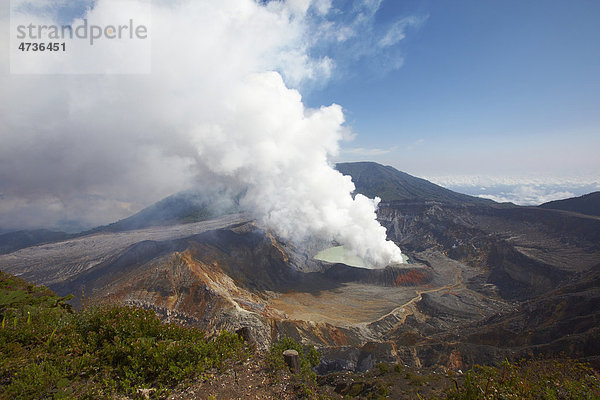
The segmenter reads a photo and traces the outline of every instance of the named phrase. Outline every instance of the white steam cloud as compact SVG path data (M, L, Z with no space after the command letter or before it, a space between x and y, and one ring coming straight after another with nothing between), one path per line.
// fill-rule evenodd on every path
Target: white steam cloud
M180 190L197 175L218 175L222 181L246 190L241 204L279 235L294 240L314 238L342 243L375 268L402 261L399 248L386 238L386 231L376 220L377 201L353 194L354 186L350 178L334 170L327 160L339 153L338 144L347 132L341 107L336 104L318 109L306 109L299 92L286 86L328 78L335 64L327 57L313 58L310 54L311 32L315 31L313 14L321 18L331 9L330 1L295 1L260 3L250 0L197 1L187 0L153 1L150 34L152 42L152 73L147 75L11 75L4 71L0 76L2 91L0 113L3 129L0 150L0 226L24 225L25 215L35 215L37 223L50 223L57 214L67 220L85 205L110 213L107 198L126 215L134 205ZM98 0L85 16L90 24L108 22L112 16L135 14L136 1ZM94 65L115 57L106 53L108 46L93 59L71 60L68 52L61 61L65 65L87 63ZM107 214L90 212L89 224L106 222Z

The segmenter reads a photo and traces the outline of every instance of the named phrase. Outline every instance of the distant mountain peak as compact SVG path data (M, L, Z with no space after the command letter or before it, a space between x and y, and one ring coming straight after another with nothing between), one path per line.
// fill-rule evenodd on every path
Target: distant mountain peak
M108 225L95 228L85 233L92 233L101 231L106 232L114 232L127 231L146 228L156 226L164 226L182 223L200 222L222 216L228 214L234 214L240 211L237 206L237 199L232 199L228 198L224 195L217 199L215 194L209 195L196 190L188 190L176 193L161 200L145 208L131 216Z
M492 201L455 192L430 182L422 178L418 178L398 170L391 166L386 166L373 162L353 162L336 164L336 169L343 174L352 176L357 192L371 198L380 197L383 201L414 200L439 201L449 203L461 202L465 203L481 203L490 204Z
M541 208L575 212L588 215L596 216L600 216L600 191L597 191L578 197L552 201L543 204L539 206Z

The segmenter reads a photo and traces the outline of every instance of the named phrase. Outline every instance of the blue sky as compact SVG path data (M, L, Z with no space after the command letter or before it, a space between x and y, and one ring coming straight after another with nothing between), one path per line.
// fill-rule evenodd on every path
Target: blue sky
M18 52L9 35L0 35L0 43L11 52L0 52L0 120L3 126L0 150L0 230L28 227L88 228L123 218L160 199L195 184L208 171L230 179L231 170L259 160L263 171L278 172L280 160L299 159L309 171L314 160L306 155L335 154L340 131L346 132L339 107L323 107L338 103L355 138L341 143L341 153L332 161L377 161L461 192L519 204L536 204L600 189L600 1L485 0L307 0L267 1L243 0L151 0L105 0L15 0L10 4L25 3L44 21L65 24L83 16L100 25L145 16L144 8L151 8L152 57L146 59L153 73L119 74L114 71L137 65L147 45L137 44L130 53L106 42L94 48L76 40L67 52L50 55ZM58 67L61 73L10 73L14 52L30 67ZM10 22L28 22L29 15L11 14L8 1L0 9L0 31L14 33ZM250 82L261 82L262 95L243 96ZM218 127L223 137L217 141L203 129ZM229 106L233 103L246 112L232 119ZM287 115L305 105L319 111ZM291 162L292 170L279 175L292 176L300 166ZM272 121L282 122L275 132L268 130ZM318 191L309 192L316 198L327 198ZM213 141L219 151L207 151ZM316 126L305 131L308 120ZM260 158L254 154L271 149ZM224 159L231 163L218 169Z
M600 1L397 1L389 0L382 3L375 16L374 30L387 29L395 21L412 16L420 19L423 23L407 28L404 37L392 51L403 60L402 67L392 70L367 56L343 65L350 57L339 56L342 73L333 77L326 86L305 92L305 102L314 106L335 102L343 106L349 123L357 135L353 142L345 144L340 160L369 159L386 163L420 176L467 175L514 177L600 177L600 161L596 154L600 146ZM377 57L385 61L388 54L382 52ZM351 52L353 46L342 46Z
M340 104L356 137L352 142L344 143L339 161L372 160L392 165L409 173L430 178L470 176L528 179L535 177L584 179L588 182L600 179L600 163L595 159L600 143L600 1L516 0L503 1L363 0L334 0L325 18L341 30L351 27L357 35L338 42L318 36L310 51L313 57L327 57L333 60L332 76L299 86L305 103L315 108L333 103ZM55 9L64 23L94 4L92 0L57 1L61 6ZM387 45L380 44L395 28L398 35ZM315 30L322 30L322 19L315 15Z

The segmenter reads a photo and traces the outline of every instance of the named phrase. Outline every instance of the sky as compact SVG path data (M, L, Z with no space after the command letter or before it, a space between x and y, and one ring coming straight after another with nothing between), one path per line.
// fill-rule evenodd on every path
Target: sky
M390 68L388 64L375 63L368 57L353 62L342 78L335 78L327 85L308 94L307 101L311 104L339 101L343 106L349 122L357 136L353 142L344 144L340 157L343 161L374 160L464 193L527 205L583 194L600 189L600 85L600 3L591 1L388 1L382 3L375 16L374 30L382 29L399 18L416 18L423 22L408 29L395 52L397 68Z
M11 0L0 7L1 33L0 82L0 231L40 227L75 230L113 222L180 190L215 182L265 186L283 178L264 171L292 172L282 158L297 160L329 177L322 165L342 161L376 161L467 194L528 205L600 190L600 73L600 3L596 1L505 1L291 0L285 1L213 0L120 0ZM21 2L44 23L73 24L87 16L92 23L106 24L131 18L143 21L149 5L149 40L111 42L101 39L93 46L82 40L69 41L70 54L18 53L13 23L20 20L11 5ZM258 188L252 203L256 211L273 218L273 209L257 210L272 193ZM306 184L285 191L290 197L300 191L322 193L306 176ZM253 85L265 96L253 98L246 90ZM347 190L347 181L329 185ZM289 129L278 119L290 117ZM264 154L262 165L251 155ZM283 134L267 133L277 125ZM239 171L252 171L252 180Z
M597 154L600 144L600 25L600 3L595 1L390 1L382 3L373 24L384 26L396 18L416 17L425 21L416 28L408 30L400 45L401 66L385 74L367 58L357 61L345 78L335 79L326 86L309 94L306 100L311 104L340 101L357 136L353 143L345 145L340 158L353 160L370 159L382 162L419 176L444 178L469 177L527 179L581 178L598 180L600 173L600 159Z

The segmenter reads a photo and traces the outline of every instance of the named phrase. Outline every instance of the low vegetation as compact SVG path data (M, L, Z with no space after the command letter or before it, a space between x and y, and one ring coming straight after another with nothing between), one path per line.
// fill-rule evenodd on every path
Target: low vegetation
M320 362L320 354L313 347L306 347L289 338L283 338L272 346L264 361L251 358L241 339L236 335L225 332L209 337L201 330L162 323L152 311L115 305L101 305L74 312L67 302L71 297L58 297L48 288L36 286L0 271L0 399L87 399L110 398L166 398L173 388L184 394L188 384L199 385L203 381L222 372L231 364L244 365L250 361L263 366L256 372L268 374L269 380L291 390L295 397L312 399L347 398L375 399L398 398L466 400L524 399L529 400L600 399L600 374L587 364L571 360L532 360L513 363L507 361L495 367L478 366L461 375L445 374L437 370L415 369L400 365L378 364L367 373L338 373L317 378L312 369ZM283 350L294 349L299 353L300 372L292 373L284 362ZM244 383L233 373L236 386Z
M290 372L282 354L286 350L297 350L299 357L300 370L297 374L292 374L293 384L295 387L295 392L302 398L307 398L311 399L317 397L317 389L316 374L311 370L320 363L321 355L313 346L305 347L290 337L285 337L271 347L266 359L266 365L273 379L277 380L282 376L287 376Z
M506 361L497 367L477 366L466 373L462 385L448 391L448 399L455 400L490 400L494 399L545 400L577 400L600 399L600 374L587 364L571 360L530 360L514 363Z
M344 372L318 377L319 393L327 394L333 398L371 399L486 400L591 400L600 399L600 374L587 364L572 360L542 360L538 359L518 362L504 362L497 366L477 366L463 374L450 371L444 372L439 368L416 368L399 365L377 364L367 373L352 373Z
M152 388L151 395L158 398L167 394L169 390L187 379L201 377L208 369L223 368L226 361L246 356L242 340L236 335L224 332L214 337L207 337L201 330L170 324L162 324L152 311L115 305L106 305L87 308L75 314L66 303L67 298L58 297L47 288L34 286L22 280L0 272L0 398L23 399L47 398L64 399L70 398L93 399L115 397L118 393L139 398L139 389Z

